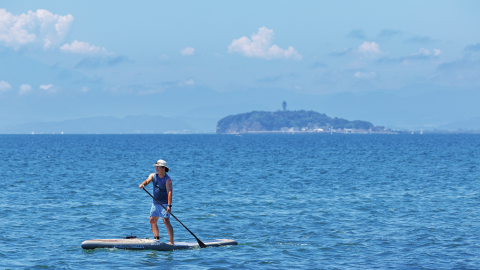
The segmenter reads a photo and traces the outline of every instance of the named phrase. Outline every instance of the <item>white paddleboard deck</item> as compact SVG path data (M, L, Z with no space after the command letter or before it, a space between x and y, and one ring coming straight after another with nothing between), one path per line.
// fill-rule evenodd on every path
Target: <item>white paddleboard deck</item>
M199 247L199 244L196 242L175 242L175 245L170 245L159 240L151 239L144 239L134 238L132 239L96 239L84 241L80 246L84 249L109 248L127 249L134 250L152 250L167 251ZM214 240L202 241L208 247L235 245L239 244L235 240L227 239L216 239Z

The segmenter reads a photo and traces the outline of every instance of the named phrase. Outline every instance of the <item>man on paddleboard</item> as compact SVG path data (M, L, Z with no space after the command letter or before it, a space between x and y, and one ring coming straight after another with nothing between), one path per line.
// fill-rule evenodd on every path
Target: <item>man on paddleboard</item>
M166 210L154 200L150 212L150 222L152 231L155 239L159 239L159 232L157 222L160 216L162 217L168 233L170 240L169 244L174 245L174 233L173 228L170 222L170 214L172 205L172 182L170 177L165 173L169 171L165 160L158 160L156 164L152 165L156 167L156 173L152 173L143 183L139 185L139 189L143 188L151 182L153 182L153 195L166 209Z

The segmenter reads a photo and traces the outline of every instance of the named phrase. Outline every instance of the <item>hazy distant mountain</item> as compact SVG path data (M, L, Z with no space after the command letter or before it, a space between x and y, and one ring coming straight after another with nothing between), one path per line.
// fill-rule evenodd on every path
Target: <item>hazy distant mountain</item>
M215 131L216 125L217 127L218 118L211 118L191 117L184 116L180 117L172 117L171 119L177 120L185 123L191 126L190 132L194 133L214 133Z
M480 130L480 117L479 117L468 120L455 122L444 125L438 127L439 130L460 130L458 129L465 130Z
M38 122L21 124L0 128L0 133L15 134L28 134L33 132L36 134L46 133L51 135L54 131L57 135L62 132L65 134L116 134L120 133L125 134L145 134L172 133L186 133L197 132L190 125L178 119L155 116L141 115L139 116L128 116L121 119L114 117L99 117L85 118L55 122ZM205 132L203 130L199 132Z

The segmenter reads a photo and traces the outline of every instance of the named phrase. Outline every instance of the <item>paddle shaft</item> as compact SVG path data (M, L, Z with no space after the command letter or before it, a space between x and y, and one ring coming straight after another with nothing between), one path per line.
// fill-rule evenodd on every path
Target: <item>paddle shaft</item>
M184 228L194 236L198 243L201 248L205 248L207 247L201 240L196 237L194 233L193 233L179 220L171 213L169 214L176 219ZM163 208L167 211L167 209L155 198L143 187L143 190L159 204Z

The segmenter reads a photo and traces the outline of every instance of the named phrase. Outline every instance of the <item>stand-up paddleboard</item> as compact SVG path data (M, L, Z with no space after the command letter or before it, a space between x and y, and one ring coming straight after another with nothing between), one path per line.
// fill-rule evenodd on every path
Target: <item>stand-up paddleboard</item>
M129 239L97 239L84 241L80 246L84 249L107 248L129 249L132 250L149 250L170 251L175 250L192 248L199 247L199 244L196 242L175 242L175 245L170 245L159 240L153 239L147 239L131 238ZM205 245L208 247L224 246L231 245L235 245L239 244L234 240L228 239L216 239L214 240L204 241Z

